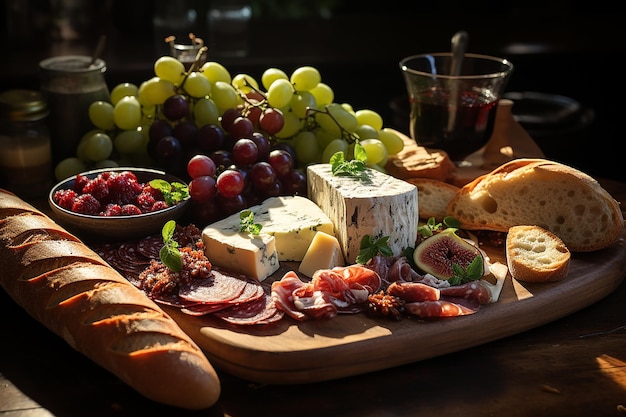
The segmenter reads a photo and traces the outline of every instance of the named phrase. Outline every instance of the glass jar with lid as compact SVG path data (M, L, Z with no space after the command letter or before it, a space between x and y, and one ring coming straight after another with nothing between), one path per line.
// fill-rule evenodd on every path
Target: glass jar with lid
M0 186L24 198L43 196L48 193L53 181L53 171L51 159L51 145L46 120L48 113L48 107L40 92L32 90L10 90L0 93Z

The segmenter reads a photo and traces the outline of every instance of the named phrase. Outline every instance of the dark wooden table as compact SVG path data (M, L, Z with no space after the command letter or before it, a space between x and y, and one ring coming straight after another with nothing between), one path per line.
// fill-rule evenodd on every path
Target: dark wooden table
M170 408L145 399L106 371L91 362L26 314L0 289L0 314L3 330L0 339L0 417L99 416L139 417L178 416L338 415L345 416L574 416L626 416L626 284L622 283L615 291L600 301L567 317L523 333L463 351L392 369L328 382L303 385L273 386L253 384L221 372L222 396L212 409L194 412ZM626 207L626 183L603 181L605 188Z

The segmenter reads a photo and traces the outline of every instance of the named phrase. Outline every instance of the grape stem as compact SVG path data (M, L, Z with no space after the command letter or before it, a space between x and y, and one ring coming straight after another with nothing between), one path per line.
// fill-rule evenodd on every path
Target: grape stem
M307 107L306 112L306 117L312 122L309 124L315 124L315 114L320 113L328 115L335 123L339 128L341 132L342 139L346 140L350 144L358 142L358 136L350 132L343 127L332 114L328 109L328 104L323 110Z

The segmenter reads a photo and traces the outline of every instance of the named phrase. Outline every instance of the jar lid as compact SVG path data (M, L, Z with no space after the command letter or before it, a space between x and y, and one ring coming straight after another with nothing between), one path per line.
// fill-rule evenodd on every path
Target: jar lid
M0 93L0 113L3 120L22 121L30 121L39 120L47 116L49 112L45 101L40 91L16 89L17 90L10 90Z

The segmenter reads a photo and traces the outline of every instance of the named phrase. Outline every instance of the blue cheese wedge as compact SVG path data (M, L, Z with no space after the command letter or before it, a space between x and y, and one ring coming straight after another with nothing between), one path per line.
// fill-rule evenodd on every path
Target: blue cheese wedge
M334 176L330 164L315 164L307 167L308 197L318 205L331 220L335 227L335 234L341 246L347 264L355 263L359 251L362 238L367 235L377 238L389 235L389 243L394 255L401 255L406 248L415 246L418 226L418 192L415 186L407 182L372 169L366 171L366 179L349 176Z
M279 268L279 264L274 237L267 234L254 235L247 233L240 232L240 220L238 214L212 224L204 228L202 232L202 239L205 246L205 254L212 264L218 267L252 277L260 281L264 280Z
M318 231L334 236L334 225L330 218L321 210L319 206L307 198L299 196L281 196L267 199L260 204L249 208L254 214L254 222L263 226L261 232L275 237L277 254L279 261L301 261ZM236 216L238 221L238 213Z

